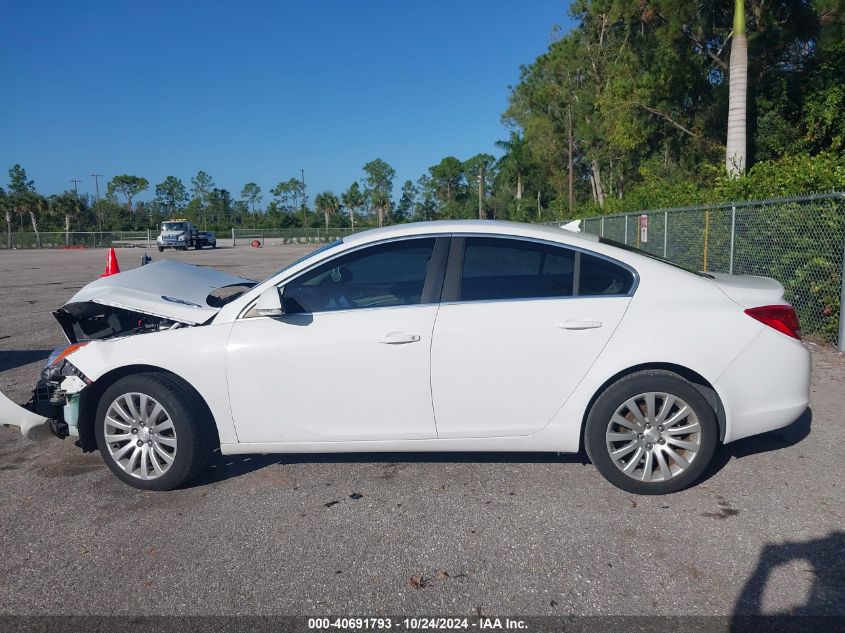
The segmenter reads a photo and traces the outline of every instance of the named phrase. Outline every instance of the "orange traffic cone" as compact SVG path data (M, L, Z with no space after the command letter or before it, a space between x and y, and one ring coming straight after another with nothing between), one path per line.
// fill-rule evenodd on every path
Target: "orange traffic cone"
M120 271L114 248L110 248L107 257L107 263L104 272L100 277L104 277L119 273Z

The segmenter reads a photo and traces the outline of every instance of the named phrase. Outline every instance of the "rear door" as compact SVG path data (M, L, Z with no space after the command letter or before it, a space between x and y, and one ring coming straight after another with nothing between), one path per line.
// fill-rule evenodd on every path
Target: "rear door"
M546 242L494 236L488 237L454 237L444 284L443 299L436 319L432 347L432 395L439 438L463 438L528 435L545 427L593 364L619 323L629 303L637 278L631 269L600 256Z

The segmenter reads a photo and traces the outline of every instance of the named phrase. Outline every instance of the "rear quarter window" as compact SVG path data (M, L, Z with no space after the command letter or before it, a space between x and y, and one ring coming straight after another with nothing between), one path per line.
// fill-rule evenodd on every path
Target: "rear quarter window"
M579 290L579 296L596 296L625 295L631 293L635 280L633 273L628 269L603 258L582 253L580 261Z

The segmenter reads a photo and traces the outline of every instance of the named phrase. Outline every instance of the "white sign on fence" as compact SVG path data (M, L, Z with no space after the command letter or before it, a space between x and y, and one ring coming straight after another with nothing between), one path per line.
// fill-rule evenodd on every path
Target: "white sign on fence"
M648 214L643 214L639 216L640 232L640 243L646 243L648 239Z

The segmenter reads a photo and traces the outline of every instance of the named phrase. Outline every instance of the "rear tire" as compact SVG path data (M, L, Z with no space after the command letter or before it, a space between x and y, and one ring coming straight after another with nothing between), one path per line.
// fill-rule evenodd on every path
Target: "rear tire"
M136 373L121 378L105 390L98 405L95 423L95 437L102 457L109 469L123 482L140 489L161 491L175 488L195 477L205 466L210 458L214 447L213 421L199 395L183 380L168 373Z
M695 483L711 462L718 440L718 423L713 409L694 385L677 374L661 370L647 370L628 375L609 386L597 399L589 413L585 429L585 448L593 464L609 482L626 491L643 495L666 494L679 491Z

